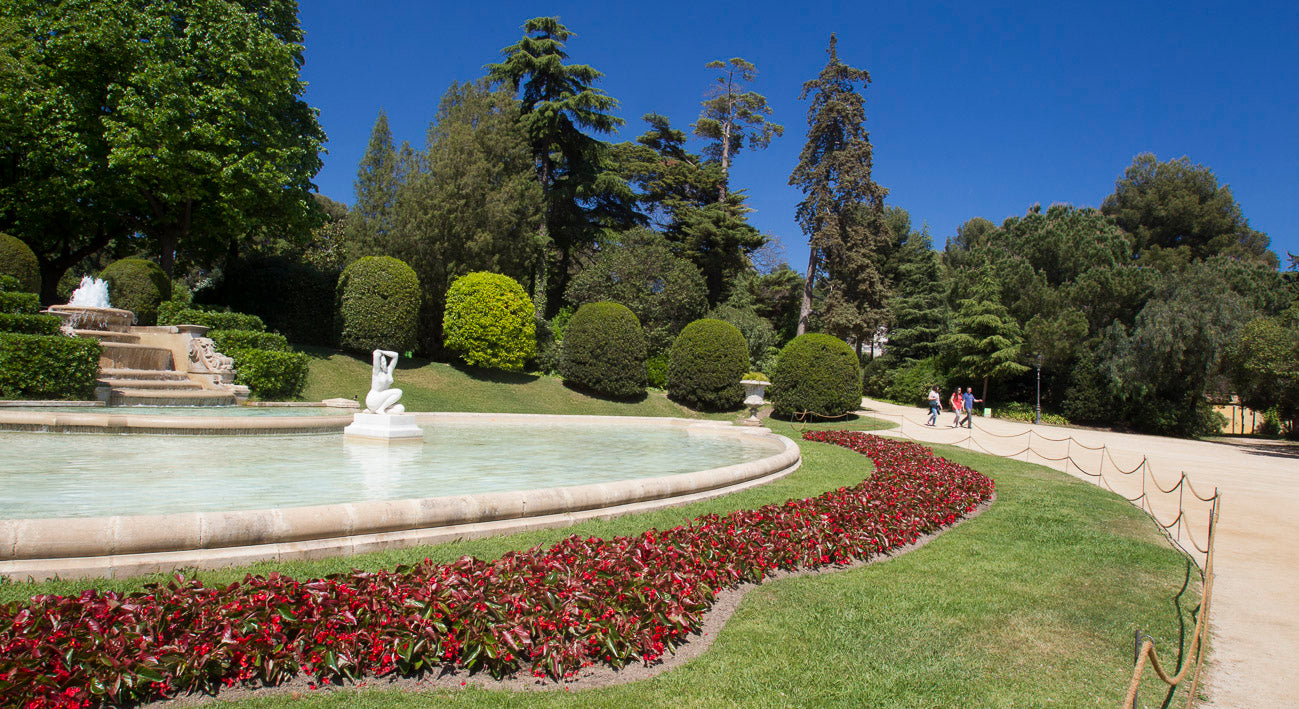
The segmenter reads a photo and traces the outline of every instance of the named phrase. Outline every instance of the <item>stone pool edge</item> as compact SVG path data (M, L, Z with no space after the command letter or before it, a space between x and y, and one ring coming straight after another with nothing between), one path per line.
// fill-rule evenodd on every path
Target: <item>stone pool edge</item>
M677 426L702 435L759 436L778 443L780 451L755 461L689 473L614 482L508 492L247 511L83 518L0 520L0 575L14 580L130 576L189 567L216 568L265 560L313 559L571 525L589 519L604 519L709 499L777 480L801 466L801 455L796 442L765 429L686 419L639 417L558 416L526 414L437 414L417 414L421 424L447 420L497 421L546 419L615 425L632 422Z

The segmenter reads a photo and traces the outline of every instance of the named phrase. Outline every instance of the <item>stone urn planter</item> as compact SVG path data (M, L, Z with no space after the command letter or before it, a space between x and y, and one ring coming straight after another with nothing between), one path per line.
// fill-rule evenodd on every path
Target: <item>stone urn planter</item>
M742 421L742 425L760 426L761 422L757 416L757 411L765 402L765 390L772 383L764 380L745 379L740 382L745 387L745 398L743 403L750 408L750 416Z

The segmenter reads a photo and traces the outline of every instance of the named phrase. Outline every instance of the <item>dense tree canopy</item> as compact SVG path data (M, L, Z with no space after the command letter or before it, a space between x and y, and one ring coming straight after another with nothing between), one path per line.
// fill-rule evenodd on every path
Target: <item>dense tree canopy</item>
M734 57L727 61L713 60L705 66L719 72L714 85L708 91L699 117L692 127L695 134L709 141L704 152L711 159L719 163L723 178L718 187L717 201L726 202L728 189L727 181L732 160L746 145L751 149L765 149L774 138L783 135L784 127L769 120L772 111L765 97L745 88L758 76L756 66L740 57Z

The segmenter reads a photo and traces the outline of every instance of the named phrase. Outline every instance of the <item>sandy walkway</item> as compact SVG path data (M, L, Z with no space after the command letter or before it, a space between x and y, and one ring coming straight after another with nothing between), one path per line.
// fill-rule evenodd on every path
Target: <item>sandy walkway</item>
M1208 496L1215 486L1223 493L1215 556L1216 578L1211 616L1211 650L1201 684L1207 699L1197 707L1299 707L1299 584L1299 449L1267 441L1218 443L1027 424L976 417L972 440L965 431L948 427L953 415L945 410L936 429L923 425L928 411L866 399L863 406L887 419L900 420L902 435L927 442L955 443L1003 456L1024 450L1031 438L1034 450L1051 459L1069 454L1091 473L1103 464L1106 477L1115 490L1132 498L1140 493L1142 473L1124 476L1117 471L1138 468L1145 457L1154 482L1168 490L1184 471L1197 492ZM1189 525L1181 530L1181 543L1205 545L1206 506L1184 493ZM1177 495L1156 497L1146 478L1155 513L1163 521L1170 522L1177 517ZM1021 453L1017 457L1061 469L1064 464ZM1077 443L1053 441L1072 436ZM1074 475L1097 482L1071 468ZM1082 446L1105 447L1103 452Z

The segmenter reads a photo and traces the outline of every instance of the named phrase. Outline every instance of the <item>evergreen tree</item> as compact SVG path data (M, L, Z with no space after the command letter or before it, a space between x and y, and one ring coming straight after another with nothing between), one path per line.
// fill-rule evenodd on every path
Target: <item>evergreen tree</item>
M1000 288L990 275L984 274L978 281L970 298L963 300L952 322L952 331L940 337L938 341L955 376L983 379L982 399L986 400L989 379L999 380L1027 372L1029 368L1018 362L1022 340L1021 329L1001 302Z
M423 293L420 340L423 351L439 350L446 290L457 277L476 271L491 271L526 283L540 252L536 231L541 212L541 191L535 177L530 146L517 120L519 113L518 101L505 91L494 91L484 82L451 85L441 100L437 116L428 129L426 146L397 192L394 213L393 255L405 260L417 273Z
M887 190L872 180L873 151L865 125L864 100L855 85L869 85L869 72L844 65L837 56L837 39L832 33L828 50L829 60L816 79L804 83L800 98L813 101L808 110L808 138L788 183L800 188L806 197L797 207L796 218L810 241L809 263L798 327L799 335L806 331L819 264L823 261L826 275L823 315L827 328L837 334L854 336L860 342L873 336L885 317L884 300L888 292L879 272L877 251L890 239L883 209Z
M696 135L710 141L704 152L710 159L721 163L722 180L718 187L717 202L726 202L730 166L734 156L747 144L752 149L766 148L774 137L783 135L783 126L771 122L768 118L772 112L765 97L755 92L745 90L746 84L754 80L758 72L753 64L739 57L735 57L726 62L718 60L707 63L706 68L720 71L716 84L709 89L699 118L692 127Z
M354 185L356 201L348 215L345 233L348 260L352 260L369 255L385 255L394 226L394 210L398 189L403 179L400 156L394 146L386 111L380 109L359 167Z
M525 22L523 39L501 50L505 61L487 66L490 80L517 93L522 103L520 122L529 141L545 206L538 229L539 241L553 245L554 257L548 269L539 270L533 292L544 296L546 315L553 315L558 309L569 279L575 251L593 246L607 226L629 226L633 221L632 196L624 181L615 175L606 144L584 133L583 129L608 134L624 122L610 113L618 101L593 85L604 75L588 65L566 64L565 42L575 35L555 17L537 17Z
M724 201L716 201L716 190L725 180L718 163L706 160L684 149L685 133L672 128L667 118L657 114L647 114L644 118L651 128L634 143L615 146L623 175L640 190L639 200L654 223L659 226L678 254L688 258L700 269L708 285L709 304L717 305L727 297L738 275L751 267L749 255L767 243L767 238L747 222L744 190L730 191Z
M931 357L939 353L938 339L947 331L949 314L944 298L945 285L939 256L930 246L930 236L926 229L911 233L895 258L896 284L894 297L889 300L890 323L887 352L906 363Z

